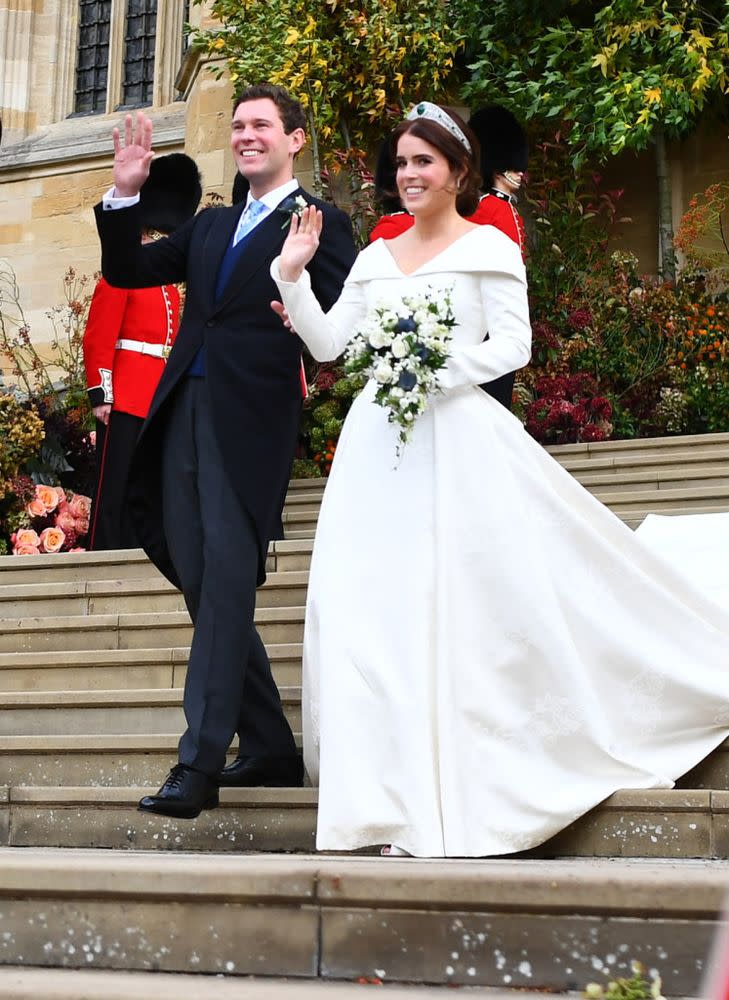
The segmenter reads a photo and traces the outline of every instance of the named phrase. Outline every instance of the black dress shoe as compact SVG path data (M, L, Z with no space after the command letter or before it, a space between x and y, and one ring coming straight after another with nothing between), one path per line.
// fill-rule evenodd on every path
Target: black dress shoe
M272 757L249 757L237 757L235 761L223 769L218 777L218 782L221 787L301 787L303 783L303 762L300 756Z
M197 817L202 810L216 808L219 803L218 789L216 780L210 776L185 765L179 764L171 769L169 775L157 794L143 797L139 803L139 810L174 817L191 819Z

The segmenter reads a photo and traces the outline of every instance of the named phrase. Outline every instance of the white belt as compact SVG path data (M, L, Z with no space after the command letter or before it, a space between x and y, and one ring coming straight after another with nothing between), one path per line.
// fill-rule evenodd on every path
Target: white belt
M158 343L148 343L131 339L119 339L116 343L116 349L130 351L159 358L166 357L169 353L169 349L165 350L165 345Z

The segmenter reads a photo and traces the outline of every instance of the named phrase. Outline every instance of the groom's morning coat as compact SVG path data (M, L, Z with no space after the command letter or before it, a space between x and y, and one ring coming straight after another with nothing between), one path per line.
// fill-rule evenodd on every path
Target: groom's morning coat
M128 500L141 544L154 563L176 586L180 585L169 556L162 521L161 447L165 411L177 385L185 375L200 346L204 344L206 385L225 472L240 499L243 515L252 517L259 543L259 584L265 579L266 550L286 487L296 442L301 408L300 362L301 344L269 306L280 295L269 273L270 262L279 254L288 229L289 216L275 209L246 237L246 245L219 299L215 293L218 271L245 205L228 208L208 208L166 238L142 246L139 206L106 211L98 204L95 210L102 247L102 272L109 284L126 289L186 282L186 293L182 324L140 436L128 488ZM321 208L324 218L320 247L308 267L314 292L325 310L335 302L356 255L349 218L342 211L315 199L300 189L292 193Z

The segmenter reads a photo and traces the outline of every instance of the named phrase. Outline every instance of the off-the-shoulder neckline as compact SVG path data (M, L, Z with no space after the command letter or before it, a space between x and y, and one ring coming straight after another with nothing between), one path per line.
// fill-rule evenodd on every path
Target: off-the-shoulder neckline
M399 273L404 277L411 277L415 275L420 271L430 266L441 257L461 242L475 233L484 230L484 226L477 225L472 228L458 237L435 255L412 271L408 272L403 271L397 262L393 254L387 245L389 241L379 238L377 242L381 243L389 258Z

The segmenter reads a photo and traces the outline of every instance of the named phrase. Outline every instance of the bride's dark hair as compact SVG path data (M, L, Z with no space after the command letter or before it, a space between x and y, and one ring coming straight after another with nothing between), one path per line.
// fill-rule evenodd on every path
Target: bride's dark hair
M479 203L482 179L477 166L480 161L480 148L477 138L469 127L457 113L444 108L449 117L457 124L470 143L472 152L468 151L461 141L434 120L425 118L404 121L397 126L391 134L390 145L393 164L397 161L397 147L400 137L408 133L427 142L441 152L456 174L463 173L456 199L456 210L463 216L468 216L474 213Z

